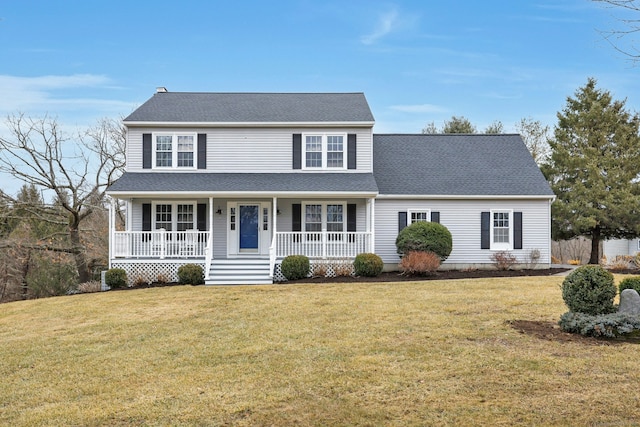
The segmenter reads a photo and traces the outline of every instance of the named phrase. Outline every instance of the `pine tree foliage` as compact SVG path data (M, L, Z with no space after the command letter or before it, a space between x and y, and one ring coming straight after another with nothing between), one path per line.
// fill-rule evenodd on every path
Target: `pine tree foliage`
M616 238L632 238L640 235L640 200L639 196L640 158L640 117L627 111L625 107L625 101L614 100L609 92L596 88L596 79L590 78L585 86L578 89L573 97L568 97L566 107L557 114L558 122L554 130L554 138L549 141L551 150L550 163L543 168L557 197L552 206L552 227L554 238L563 239L581 235L592 239L591 264L599 263L599 244L603 239Z

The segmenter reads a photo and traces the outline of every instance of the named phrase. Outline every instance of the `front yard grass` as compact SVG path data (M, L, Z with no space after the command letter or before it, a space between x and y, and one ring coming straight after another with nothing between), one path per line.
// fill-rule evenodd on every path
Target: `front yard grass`
M566 310L561 297L561 276L390 283L211 287L184 286L81 295L11 303L0 306L0 425L501 425L637 425L640 415L638 347L632 343L587 345L579 342L554 342L519 333L508 325L510 320L556 321Z

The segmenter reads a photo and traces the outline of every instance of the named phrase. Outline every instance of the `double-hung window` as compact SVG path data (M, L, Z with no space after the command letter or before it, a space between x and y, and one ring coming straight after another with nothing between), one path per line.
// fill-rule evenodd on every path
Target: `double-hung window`
M416 210L414 211L409 211L409 223L412 224L416 222L429 222L430 220L430 214L428 210Z
M153 163L156 168L180 168L191 169L195 167L197 161L196 156L197 156L196 143L197 137L195 133L155 133L153 136Z
M176 231L180 232L188 230L196 229L196 225L195 204L191 203L160 203L155 204L154 221L154 229L158 230L163 229L167 231Z
M326 231L330 233L340 233L346 230L346 205L342 203L327 202L325 203L308 203L304 205L304 231L309 232L315 232Z
M513 230L512 211L491 211L491 250L513 250Z
M346 135L342 134L306 134L304 137L304 169L345 169L345 149Z

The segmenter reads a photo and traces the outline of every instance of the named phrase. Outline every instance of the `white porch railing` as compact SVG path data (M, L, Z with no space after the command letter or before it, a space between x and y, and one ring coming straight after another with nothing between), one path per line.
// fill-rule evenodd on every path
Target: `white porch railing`
M170 232L162 230L155 231L114 231L113 256L119 258L205 258L206 254L207 244L209 237L209 232L205 231L189 230L181 232Z
M275 232L275 254L278 258L290 255L305 255L310 258L353 258L360 253L368 252L372 252L371 243L372 240L370 232Z

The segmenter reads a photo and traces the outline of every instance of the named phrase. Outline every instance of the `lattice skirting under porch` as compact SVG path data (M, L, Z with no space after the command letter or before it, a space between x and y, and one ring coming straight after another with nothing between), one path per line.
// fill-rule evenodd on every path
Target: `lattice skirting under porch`
M193 264L200 265L205 271L205 266L203 262L173 261L161 260L163 261L148 261L112 262L112 268L123 268L126 272L129 285L145 282L145 283L160 282L178 282L178 277L177 273L180 266L187 264Z
M324 277L347 276L354 275L353 263L351 260L339 259L326 259L322 260L310 260L310 272L308 277L318 277L316 276ZM275 264L274 278L274 282L285 282L287 280L282 273L281 266L281 261Z

